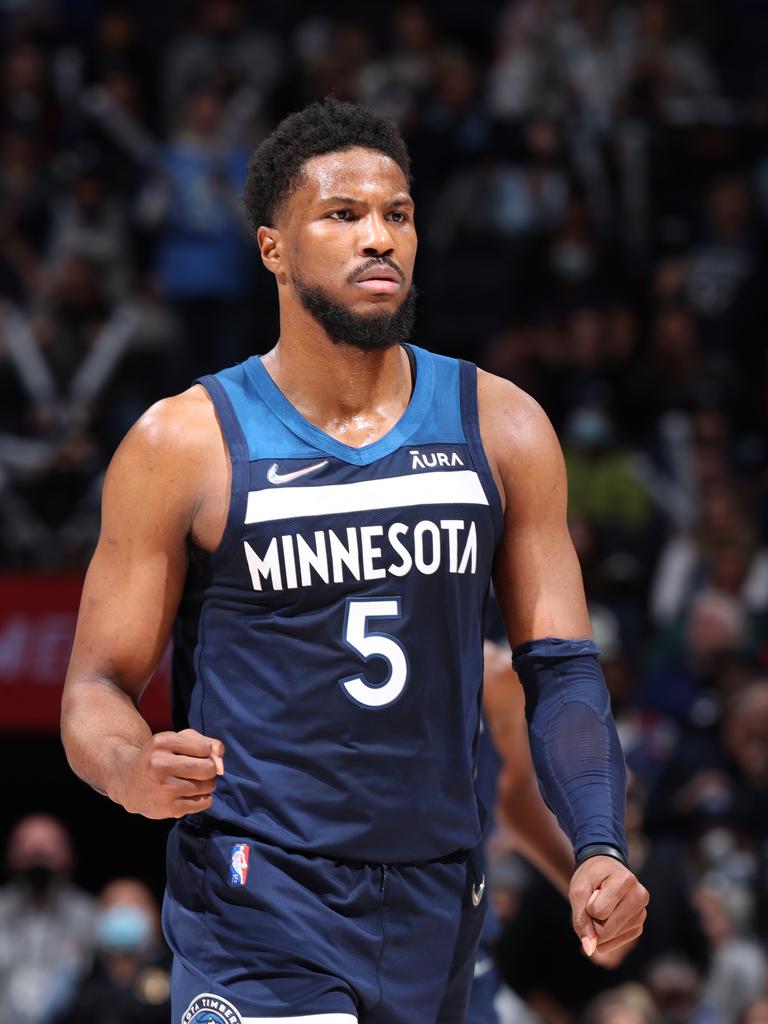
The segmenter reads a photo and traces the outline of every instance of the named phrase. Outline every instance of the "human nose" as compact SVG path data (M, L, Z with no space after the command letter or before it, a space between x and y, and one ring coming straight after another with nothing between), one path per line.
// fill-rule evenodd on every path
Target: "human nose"
M393 239L386 221L379 214L373 213L360 220L359 250L362 255L370 257L374 256L379 257L392 254L394 248Z

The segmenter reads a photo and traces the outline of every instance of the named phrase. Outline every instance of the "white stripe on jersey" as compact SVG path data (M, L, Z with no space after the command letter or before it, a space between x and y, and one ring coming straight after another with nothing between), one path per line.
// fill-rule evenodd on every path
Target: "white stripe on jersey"
M285 519L425 505L456 504L485 505L489 504L478 475L473 471L465 470L452 472L432 472L424 474L365 480L346 484L286 487L274 490L249 491L245 520L245 525Z

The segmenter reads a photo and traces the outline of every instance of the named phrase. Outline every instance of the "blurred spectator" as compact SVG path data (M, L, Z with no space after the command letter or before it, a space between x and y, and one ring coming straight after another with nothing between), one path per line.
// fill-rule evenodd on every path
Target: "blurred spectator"
M758 224L747 182L740 176L730 175L717 178L707 191L705 199L705 217L699 237L687 254L686 289L691 307L698 317L705 345L709 348L731 346L754 366L752 346L761 345L762 337L757 321L765 298L755 292L766 279L761 272L762 257Z
M433 88L422 101L418 112L420 125L411 145L412 160L421 168L414 196L418 202L427 198L428 187L434 183L443 181L445 167L462 167L487 155L492 147L494 133L492 122L479 94L480 79L479 70L468 51L457 46L444 46L435 57Z
M722 566L716 568L712 585L697 591L678 617L651 637L646 660L646 672L641 691L640 703L667 713L682 721L692 721L707 726L719 719L724 701L748 679L766 636L766 625L762 618L751 615L739 596L717 586L725 573L731 578L730 554L726 549ZM736 580L743 577L743 560L735 568L741 567Z
M0 309L0 337L5 343L8 359L0 359L0 383L4 379L13 399L6 409L6 433L0 433L0 519L7 525L6 550L22 562L33 552L50 566L77 563L87 554L95 536L100 484L96 473L140 412L176 384L179 360L173 318L148 295L134 294L129 301L112 306L103 293L94 264L78 255L67 255L53 270L33 322L15 308Z
M180 129L162 155L162 172L149 183L141 199L140 211L145 225L155 229L155 273L162 295L174 304L188 346L187 385L198 375L243 358L245 339L244 302L252 260L241 204L241 194L247 171L248 151L243 145L230 143L222 136L223 100L219 91L203 84L187 97Z
M42 283L40 274L42 254L47 237L50 218L50 186L38 139L26 130L8 127L2 136L2 159L0 163L0 294L18 300L34 298Z
M80 92L79 103L85 137L80 145L81 149L95 149L99 154L102 174L109 179L111 196L118 197L126 204L133 199L143 183L147 170L153 170L157 164L159 145L152 131L154 120L144 100L140 79L133 71L117 68L105 71L102 79Z
M99 896L99 909L96 921L96 959L92 969L68 1003L65 1010L56 1017L57 1024L167 1024L170 1013L170 955L161 938L158 908L152 894L142 882L132 879L119 879L108 884Z
M190 95L203 82L208 82L223 95L230 96L242 89L252 90L259 102L264 101L275 86L281 67L281 46L279 40L268 32L255 30L247 22L247 6L243 0L194 0L195 23L193 28L173 41L166 58L165 69L166 118L171 125L178 121Z
M741 846L741 838L760 843L768 831L768 681L758 680L737 690L728 703L718 728L690 730L684 734L677 749L662 771L648 802L648 823L655 833L663 833L685 839L697 839L713 828L726 827L734 834L736 847Z
M90 966L93 951L96 912L93 900L71 884L74 856L69 836L59 820L43 815L33 815L19 821L11 832L6 853L6 865L11 880L0 889L0 1023L5 1024L42 1024L64 1005L81 976Z
M667 0L641 0L623 9L624 18L618 19L615 41L619 91L625 98L633 113L666 117L687 114L687 119L700 113L695 103L711 95L716 87L716 76L705 51L692 35L682 35L677 31L678 7Z
M138 81L140 99L154 101L156 97L155 69L151 61L147 61L141 44L139 24L136 13L131 10L130 5L111 1L100 6L89 45L86 50L84 76L89 83L102 82L122 74Z
M497 235L510 241L550 231L558 223L565 211L569 190L568 180L560 165L560 141L556 125L547 119L539 118L527 123L524 135L524 150L521 164L489 159L458 171L445 185L436 204L435 221L431 242L443 248L468 232ZM440 178L438 169L452 156L439 147L425 159L427 171ZM482 136L488 129L479 125L477 145L483 145ZM452 163L458 158L454 152Z
M44 356L55 383L60 389L66 389L87 352L94 342L110 314L110 302L105 290L105 282L96 263L83 252L65 251L53 269L49 285L34 319L34 330Z
M325 14L313 14L303 19L295 29L293 45L295 63L285 74L275 101L280 109L289 110L297 109L330 93L341 99L359 101L362 76L370 69L375 58L374 47L370 25L353 17L336 22L329 11Z
M47 74L46 54L40 46L30 40L20 38L8 46L0 59L0 96L2 115L5 125L33 134L45 144L53 144L55 133L54 107Z
M502 13L497 28L497 55L489 76L488 108L498 117L513 119L525 116L537 109L552 111L556 104L557 91L552 82L553 70L556 64L552 50L551 32L555 22L555 11L558 5L551 0L523 0L508 4Z
M768 550L759 547L754 527L733 486L714 484L701 494L697 524L692 532L680 533L670 538L660 556L651 594L651 613L658 623L667 623L676 619L699 589L712 585L740 598L747 612L759 614L768 609Z
M660 958L652 963L647 972L647 984L656 1008L658 1024L720 1024L714 1016L711 1008L703 1004L701 997L702 978L700 973L692 963L677 954L670 954Z
M599 526L628 534L638 533L650 525L652 509L647 493L634 472L627 453L618 446L614 423L605 409L595 405L582 405L574 409L566 423L564 432L565 454L569 483L569 514Z
M438 31L435 21L425 6L412 2L400 2L395 7L392 25L394 36L391 48L386 54L370 61L361 73L358 100L368 106L392 117L402 125L407 126L419 101L426 93L432 82Z
M91 147L82 147L70 155L66 168L69 185L68 190L54 209L47 259L53 269L69 255L79 255L99 268L99 276L108 298L113 301L126 297L132 274L130 243L126 221L126 211L119 198L112 193L104 164L99 152Z
M614 297L615 264L611 246L606 240L602 242L598 231L596 212L584 192L573 189L562 214L540 253L540 262L536 269L536 281L539 289L536 299L538 308L554 307L566 311L580 305L589 306L604 303Z
M690 252L687 285L692 308L705 320L719 317L730 309L743 286L755 269L754 234L754 218L746 182L736 177L722 177L711 186L706 197L706 223L701 243Z
M764 993L768 979L768 961L765 953L751 931L750 921L753 899L747 886L735 884L722 876L712 875L705 878L693 893L693 900L710 947L710 961L702 993L703 1001L712 1009L719 1024L737 1024L745 1010L752 1001Z
M596 996L587 1006L582 1017L583 1024L656 1024L658 1019L651 996L645 988L638 984L626 984Z
M644 424L646 431L652 430L660 417L671 410L689 413L703 405L717 405L722 408L731 408L739 388L738 373L724 350L704 351L695 318L689 309L682 305L670 305L657 310L651 322L649 350L634 371L627 396L632 406L631 413L636 422Z

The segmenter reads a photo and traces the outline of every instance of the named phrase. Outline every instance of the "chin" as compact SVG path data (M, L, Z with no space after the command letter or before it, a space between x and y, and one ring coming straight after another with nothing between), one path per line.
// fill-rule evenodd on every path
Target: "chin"
M416 289L412 286L405 296L389 295L357 297L359 301L349 305L336 299L321 289L308 287L298 280L298 293L303 306L326 332L332 341L370 351L389 348L408 339L412 333L415 313Z

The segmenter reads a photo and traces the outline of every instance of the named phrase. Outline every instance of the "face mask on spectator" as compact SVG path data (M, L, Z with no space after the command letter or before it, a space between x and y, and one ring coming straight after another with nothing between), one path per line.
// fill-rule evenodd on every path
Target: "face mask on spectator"
M33 862L23 867L16 873L16 877L21 880L37 895L43 894L49 890L58 876L52 867L48 863L42 862Z
M149 914L141 907L126 904L110 907L100 913L97 923L97 940L102 951L110 953L136 953L147 945L151 936L152 924Z

